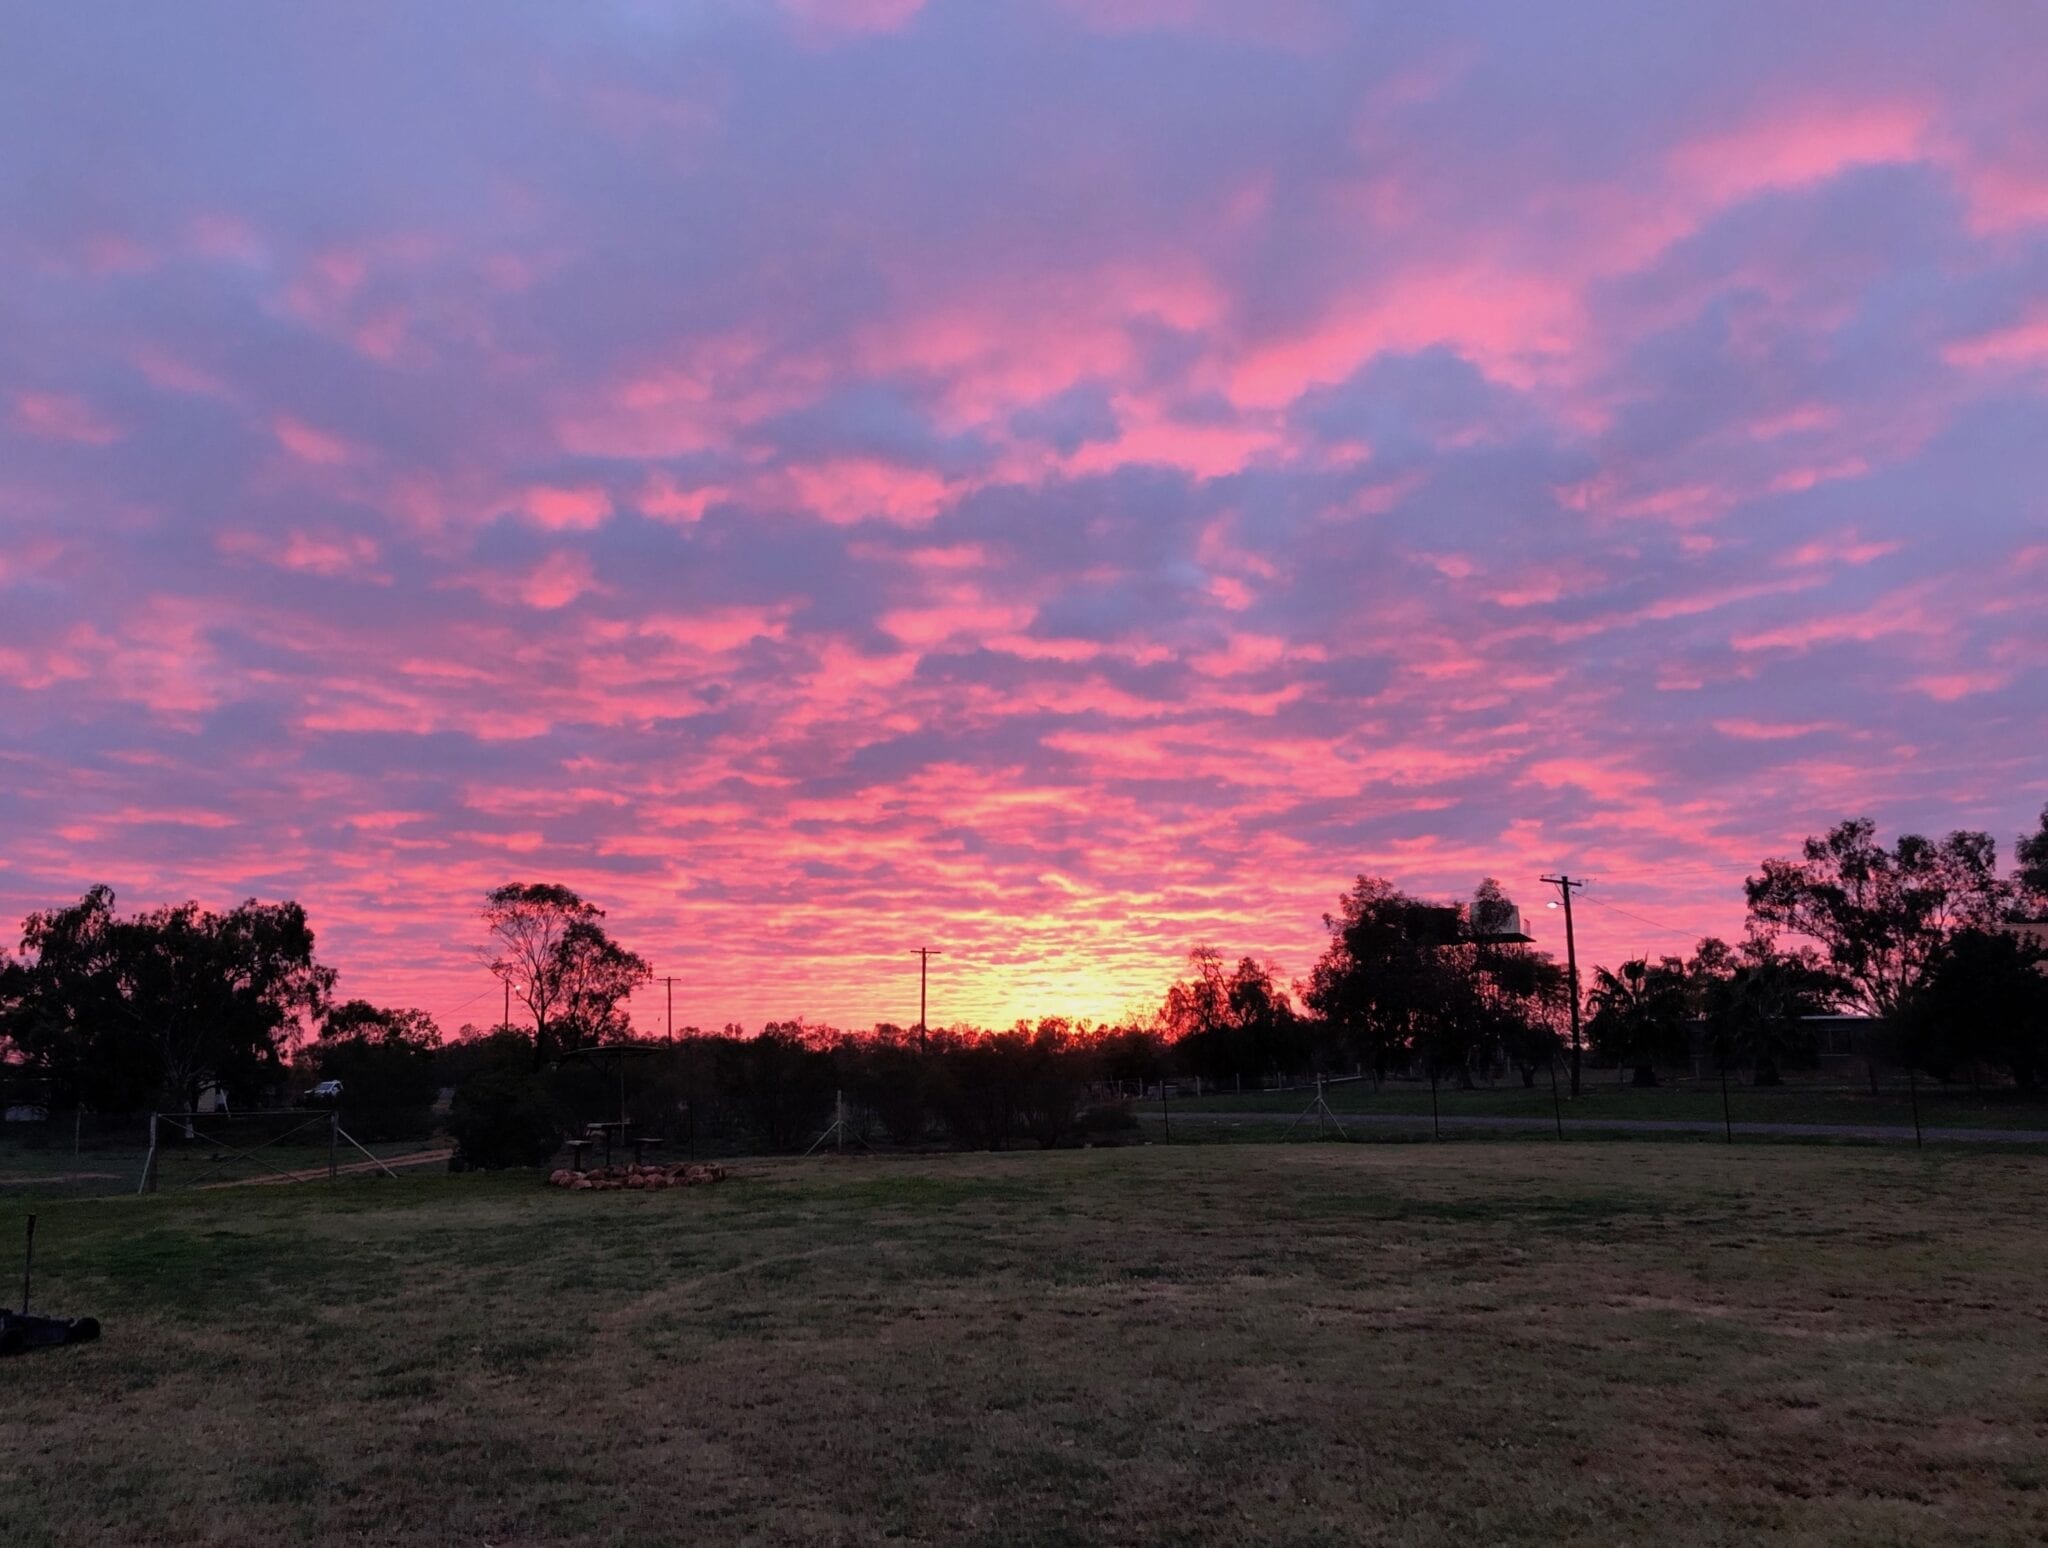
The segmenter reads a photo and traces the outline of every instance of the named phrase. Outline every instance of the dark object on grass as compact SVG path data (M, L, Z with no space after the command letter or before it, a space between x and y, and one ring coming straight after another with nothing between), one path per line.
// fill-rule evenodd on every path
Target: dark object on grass
M35 1232L37 1215L27 1216L21 1311L16 1313L0 1309L0 1356L9 1356L26 1352L32 1349L93 1341L100 1336L100 1326L94 1318L62 1319L33 1316L29 1313Z
M21 1354L35 1349L94 1341L100 1336L100 1325L95 1318L62 1319L19 1314L0 1309L0 1357Z

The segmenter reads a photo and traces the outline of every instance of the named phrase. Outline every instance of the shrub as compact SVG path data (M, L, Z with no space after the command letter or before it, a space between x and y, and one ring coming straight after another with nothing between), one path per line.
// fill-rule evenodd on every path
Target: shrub
M556 1109L541 1081L529 1071L500 1065L480 1070L456 1090L447 1125L458 1146L456 1160L464 1166L488 1169L540 1165L549 1159L562 1143L562 1129Z
M1090 1138L1134 1136L1139 1129L1139 1121L1127 1102L1088 1108L1080 1113L1076 1127L1079 1134Z

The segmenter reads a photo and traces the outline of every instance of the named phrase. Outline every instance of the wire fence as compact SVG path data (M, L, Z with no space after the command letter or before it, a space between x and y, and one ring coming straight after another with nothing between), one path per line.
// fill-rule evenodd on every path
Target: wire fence
M950 1132L943 1119L905 1126L887 1102L829 1090L814 1094L814 1112L770 1134L729 1107L699 1103L633 1126L632 1139L667 1157L698 1159L815 1152L911 1154L949 1150L1236 1142L1474 1140L1639 1140L2048 1148L2048 1094L1990 1082L1933 1081L1902 1071L1852 1077L1841 1072L1803 1072L1774 1084L1686 1069L1659 1071L1655 1086L1638 1086L1630 1069L1584 1067L1575 1097L1563 1065L1463 1082L1349 1074L1216 1082L1192 1078L1096 1083L1060 1101L964 1133ZM315 1181L446 1162L454 1148L445 1133L359 1144L350 1136L347 1113L294 1109L275 1113L162 1115L152 1148L150 1114L41 1113L0 1123L0 1198L88 1196L248 1182ZM563 1162L601 1155L564 1145Z

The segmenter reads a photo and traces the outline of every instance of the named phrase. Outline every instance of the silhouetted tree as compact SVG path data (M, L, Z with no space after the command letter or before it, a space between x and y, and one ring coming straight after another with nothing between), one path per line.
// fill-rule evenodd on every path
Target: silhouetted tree
M1561 1028L1568 1018L1568 983L1563 966L1524 945L1488 946L1477 948L1475 966L1482 980L1487 1011L1494 1025L1490 1041L1517 1071L1525 1088L1534 1086L1538 1072L1548 1067L1564 1046Z
M809 1143L829 1123L835 1088L834 1062L829 1052L814 1045L800 1022L770 1023L754 1038L729 1038L720 1043L720 1072L726 1088L743 1121L763 1144L774 1150L793 1150Z
M484 957L491 972L508 983L533 1020L536 1064L548 1062L565 1050L623 1036L628 1032L620 1003L652 975L646 961L615 943L603 927L604 911L565 886L543 883L510 883L488 893L482 916L490 936Z
M1141 1085L1160 1079L1167 1069L1167 1046L1161 1032L1143 1026L1122 1026L1097 1030L1095 1037L1095 1052L1101 1078L1114 1083L1135 1082Z
M1312 972L1306 1001L1350 1052L1373 1070L1376 1079L1419 1054L1418 1041L1426 1034L1421 1024L1451 994L1443 952L1462 938L1458 910L1427 903L1404 894L1384 879L1360 876L1340 900L1338 913L1323 918L1331 939ZM1439 1059L1448 1054L1451 1031L1442 1026L1427 1033Z
M426 1132L436 1091L435 1052L441 1036L431 1017L421 1010L385 1009L358 998L333 1007L326 1015L319 1037L308 1053L315 1079L341 1081L343 1091L341 1104L349 1129L360 1138L392 1138Z
M1033 1029L1022 1024L1014 1031L996 1038L1001 1054L1014 1066L1015 1111L1020 1127L1043 1148L1052 1148L1074 1132L1092 1069L1090 1049L1064 1018L1046 1018Z
M1690 1007L1686 970L1681 960L1667 957L1655 963L1640 958L1624 962L1617 972L1597 967L1589 999L1594 1013L1587 1025L1588 1041L1601 1058L1633 1068L1633 1085L1644 1087L1657 1085L1656 1064L1684 1058Z
M878 1120L890 1140L902 1146L924 1141L931 1131L934 1103L932 1062L914 1034L893 1025L877 1027L872 1037L845 1045L838 1051L843 1068L842 1081L850 1095Z
M1241 958L1234 970L1226 972L1220 954L1212 947L1200 946L1189 953L1193 976L1170 987L1159 1016L1163 1031L1185 1068L1210 1080L1295 1067L1306 1053L1306 1041L1287 992L1278 986L1272 970L1249 956Z
M2036 833L2020 837L2017 848L2018 870L2015 880L2028 912L2037 917L2048 917L2048 807L2044 807Z
M1783 1064L1811 1059L1815 1039L1804 1018L1823 1009L1833 989L1833 980L1811 952L1786 953L1765 940L1753 938L1737 953L1716 938L1703 939L1688 970L1695 1002L1703 1021L1708 1051L1722 1070L1748 1063L1755 1086L1779 1085Z
M1873 822L1859 819L1842 822L1823 837L1806 839L1800 861L1770 859L1745 883L1752 932L1767 938L1786 930L1815 942L1824 952L1846 999L1878 1017L1893 1017L1916 988L1945 941L1958 929L1989 924L1999 917L2009 890L1997 875L1995 841L1982 832L1956 831L1938 842L1916 835L1902 835L1890 851L1876 841Z
M252 899L223 914L190 902L125 918L115 916L112 890L97 886L70 908L33 913L24 921L21 959L9 968L10 1038L31 1066L46 1077L58 1099L109 1111L133 1110L152 1100L196 1106L202 1083L209 1080L244 1099L283 1079L283 1051L304 1025L323 1011L335 974L314 958L314 935L297 903L262 904Z
M596 921L580 920L570 925L558 950L562 966L563 1008L554 1026L558 1048L565 1050L630 1039L633 1031L623 1004L637 988L651 981L651 967L642 957L618 945Z
M460 1057L459 1076L448 1119L449 1132L456 1142L456 1168L492 1168L541 1165L559 1149L566 1124L547 1088L533 1068L531 1044L523 1033L503 1027L490 1034L449 1046Z
M1988 1065L2004 1070L2023 1090L2037 1090L2048 1070L2048 952L2008 931L1962 930L1945 943L1903 1013L1909 1051L1919 1065L1944 1079L1967 1062Z

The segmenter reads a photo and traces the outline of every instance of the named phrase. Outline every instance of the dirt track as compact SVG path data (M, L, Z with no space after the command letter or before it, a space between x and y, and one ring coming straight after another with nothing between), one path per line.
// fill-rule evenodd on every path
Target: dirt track
M369 1160L359 1160L337 1166L333 1171L336 1176L355 1175L387 1168L395 1169L448 1161L453 1154L452 1147ZM285 1173L279 1173L200 1185L206 1189L212 1189L321 1180L329 1176L329 1168L324 1165Z

